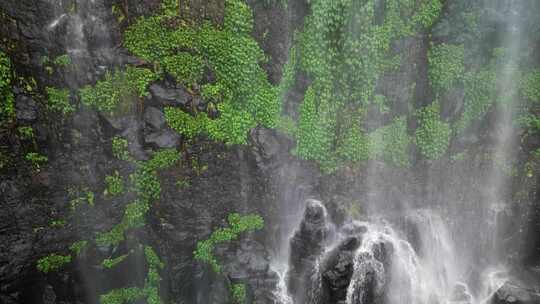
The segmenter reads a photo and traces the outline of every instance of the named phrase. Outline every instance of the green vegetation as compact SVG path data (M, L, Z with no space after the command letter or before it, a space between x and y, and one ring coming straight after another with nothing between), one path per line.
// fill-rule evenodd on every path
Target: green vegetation
M462 115L456 123L454 127L456 132L459 133L463 132L470 124L483 116L495 101L494 93L496 90L496 74L492 67L487 67L475 73L473 72L469 72L464 75L465 101L464 110Z
M379 8L375 0L364 1L360 4L346 0L331 2L317 0L311 2L312 14L306 18L304 31L297 36L299 68L311 78L312 82L307 91L299 110L300 114L296 135L297 143L296 154L301 158L317 161L325 172L332 172L346 163L358 163L372 158L384 160L399 166L409 166L408 147L410 139L406 131L405 118L395 118L390 124L370 133L361 126L368 109L377 109L382 114L389 112L386 97L376 92L376 86L381 76L400 67L400 56L392 52L391 46L394 41L412 35L425 28L430 27L439 14L442 7L441 1L428 0L422 1L385 1L384 9ZM351 32L351 28L358 29Z
M159 271L165 266L151 247L145 246L144 250L148 269L147 277L143 288L133 287L117 289L113 290L106 294L100 297L100 302L103 304L115 304L130 303L139 299L146 298L146 302L149 304L160 304L161 302L159 295L159 283L161 279L159 273Z
M246 302L246 285L244 284L233 284L231 288L231 292L234 304L245 304Z
M148 69L128 66L124 71L117 71L113 73L106 72L104 79L99 81L93 86L86 86L79 91L80 97L83 104L94 107L99 111L111 115L116 114L120 114L121 110L126 110L126 107L130 106L132 98L137 96L142 97L147 95L147 88L150 83L158 79L158 75Z
M157 151L150 160L146 162L142 162L138 163L138 167L135 173L130 176L133 191L137 194L137 199L127 205L121 222L115 226L110 230L106 232L100 233L96 236L96 243L101 246L111 245L116 246L124 239L124 233L130 229L141 227L145 224L145 216L149 209L152 202L160 199L161 187L157 174L157 170L164 169L173 165L180 160L180 154L174 149Z
M523 97L530 101L534 103L540 103L540 69L536 69L531 72L527 73L522 79L520 83L520 92Z
M122 255L115 258L111 258L105 259L102 261L102 266L104 266L106 268L111 268L115 266L120 263L127 258L128 254L124 254L126 255Z
M11 122L15 117L15 107L14 98L11 87L12 83L13 76L11 63L10 59L4 52L0 51L0 125L2 124Z
M116 136L112 138L112 152L115 157L121 160L127 161L131 161L131 157L128 151L128 141L122 137Z
M259 230L264 227L264 220L258 215L250 215L242 216L237 213L233 213L228 216L229 227L221 228L218 229L212 233L209 239L197 242L197 247L194 252L194 256L196 260L209 264L216 273L221 272L221 268L215 256L213 255L214 247L217 243L234 240L238 238L240 233L250 231Z
M440 107L438 102L435 102L430 105L423 108L417 111L417 114L419 125L415 133L417 146L424 157L431 160L435 160L440 158L445 153L448 148L451 131L450 125L447 123L440 120Z
M407 135L406 117L397 117L389 124L380 128L369 134L370 144L372 148L371 153L372 158L381 160L389 164L392 164L396 166L406 168L410 166L408 148L412 140L411 136Z
M70 188L68 191L69 196L73 198L70 201L70 207L72 211L75 211L77 207L82 206L80 205L86 204L91 207L95 206L94 205L94 201L95 197L94 193L86 188L82 189L75 189Z
M71 65L72 61L70 56L67 54L63 54L65 55L61 55L55 58L53 62L54 64L61 67L65 67Z
M62 113L64 115L70 114L75 111L75 107L70 104L70 95L69 90L65 89L60 89L49 87L47 87L46 90L48 97L48 102L47 106L49 110Z
M39 171L41 168L48 160L47 156L41 155L38 153L34 152L30 152L26 154L25 157L26 160L31 162L32 166L35 170Z
M231 144L246 144L248 131L258 125L275 128L281 107L278 89L270 84L264 71L259 64L266 60L264 54L250 34L253 28L253 16L248 6L242 0L225 0L225 10L224 25L222 29L207 23L199 25L185 26L186 22L179 22L177 3L170 2L164 3L161 14L140 19L126 30L124 37L124 45L134 54L158 66L162 66L166 71L185 84L192 85L196 82L204 89L201 95L212 98L212 108L218 111L217 117L210 119L205 114L183 113L178 109L168 111L167 119L175 129L189 137L202 133L213 139ZM215 82L203 84L201 76L204 69L210 70L215 77Z
M18 127L17 130L19 134L21 139L26 140L30 140L34 139L34 131L32 127L30 126L20 126L22 127Z
M66 264L70 263L72 259L70 255L65 255L51 254L49 255L39 259L37 262L37 268L40 272L47 273L51 272L52 271L56 271L63 267Z
M88 244L88 242L86 241L77 241L70 246L70 250L77 256L78 256L81 254Z
M51 227L56 228L61 228L65 226L66 225L66 221L64 220L54 220L49 223L50 228Z
M106 185L105 195L115 196L120 194L124 192L124 183L117 170L115 170L114 174L105 177L105 181Z
M443 93L455 85L458 80L462 77L465 71L464 62L464 46L462 45L438 44L440 45L432 45L428 53L429 70L428 72L430 81L433 88L437 94Z

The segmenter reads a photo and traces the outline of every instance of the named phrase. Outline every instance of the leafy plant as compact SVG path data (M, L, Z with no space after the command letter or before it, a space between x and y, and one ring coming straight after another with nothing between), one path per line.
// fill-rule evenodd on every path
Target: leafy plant
M70 250L77 256L79 256L84 249L85 249L88 244L88 242L83 240L84 241L78 241L74 243L70 246Z
M465 71L464 62L464 45L439 44L437 45L432 45L428 53L429 70L428 71L430 81L432 86L437 93L443 93L455 85L458 80L460 80Z
M39 171L41 168L48 160L47 156L41 155L38 153L34 152L30 152L25 155L25 159L28 161L30 161L34 169L35 169Z
M6 123L12 121L15 117L15 106L13 93L11 87L13 77L11 61L10 59L4 52L0 51L0 124Z
M69 90L65 89L59 89L51 87L47 87L46 90L48 97L48 102L47 107L52 111L60 112L65 115L69 114L75 111L75 107L70 103L70 95Z
M128 141L122 137L116 136L112 138L112 152L115 157L121 160L128 161L132 160L130 154L129 156L128 147Z
M94 86L85 86L78 91L83 104L94 107L99 111L111 115L116 114L121 103L125 106L130 104L131 98L138 96L143 97L147 95L147 88L150 83L158 79L158 75L148 69L128 66L124 71L117 71L113 73L107 72L102 80L98 81Z
M240 233L248 231L261 230L264 226L264 220L258 215L251 214L251 215L242 216L237 213L230 213L228 219L229 227L218 229L212 233L209 239L197 242L197 247L194 253L194 258L202 262L209 264L216 273L221 272L221 267L213 254L214 246L218 243L234 240L238 238Z
M42 272L44 273L48 273L50 272L59 270L61 268L66 264L70 263L72 259L70 255L65 255L51 254L49 255L39 259L37 262L37 269Z
M22 127L18 127L17 130L21 138L25 140L30 140L34 139L34 131L32 127L30 126L20 126Z
M61 55L55 58L53 62L54 64L61 67L65 67L71 65L72 61L70 56L67 54L63 54L65 55Z
M419 126L416 131L416 142L423 156L430 160L434 160L439 158L446 152L448 148L451 131L450 125L447 123L440 120L440 111L438 102L435 102L430 105L423 108L417 111Z
M122 262L129 255L125 254L112 259L110 258L104 259L102 262L102 266L106 268L111 268Z
M245 284L233 284L231 288L231 292L233 300L233 303L238 304L245 304L246 302L246 288Z
M105 181L106 185L105 195L109 195L114 196L118 195L124 192L124 184L117 170L115 170L114 174L105 177Z

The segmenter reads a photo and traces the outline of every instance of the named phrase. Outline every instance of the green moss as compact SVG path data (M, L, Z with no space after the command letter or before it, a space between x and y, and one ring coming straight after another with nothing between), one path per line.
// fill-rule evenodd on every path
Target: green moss
M463 76L465 71L464 62L464 46L462 45L438 44L440 45L432 45L428 53L428 58L429 66L428 75L432 86L437 94L443 93L455 85Z
M447 123L440 120L440 109L438 102L435 102L430 105L423 108L417 111L418 121L419 125L415 133L417 146L424 157L431 160L439 159L443 155L445 154L448 148L451 131L450 125Z
M68 255L65 256L56 254L51 254L49 255L39 259L37 262L37 268L40 272L47 273L59 270L60 269L66 264L70 263L72 258Z
M66 225L66 221L64 220L52 220L49 224L50 227L57 228L61 228L65 226Z
M209 264L216 273L221 272L221 267L213 254L214 246L218 243L234 240L238 238L240 233L248 231L261 230L264 226L264 221L259 215L250 215L242 216L237 213L233 213L228 216L229 227L221 228L218 229L212 233L209 239L198 242L196 250L194 252L194 258L199 261Z
M100 304L117 304L130 303L144 296L144 291L138 288L134 287L126 288L117 289L113 290L106 294L100 296Z

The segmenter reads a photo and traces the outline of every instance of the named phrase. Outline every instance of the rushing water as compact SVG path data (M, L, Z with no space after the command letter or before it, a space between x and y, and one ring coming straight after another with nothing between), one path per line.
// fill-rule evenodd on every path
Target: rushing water
M516 92L516 65L522 35L520 21L519 2L508 1L497 9L507 16L509 30L502 37L505 48L504 60L498 66L499 100L499 110L496 118L498 129L492 153L493 168L480 183L480 191L485 199L480 202L453 203L448 201L438 202L429 202L420 206L403 201L397 210L380 207L386 203L375 195L363 206L367 214L362 221L353 221L351 225L365 227L360 246L354 251L354 269L347 289L346 304L370 304L376 298L384 299L382 303L397 304L477 304L490 303L492 296L510 277L510 268L503 252L500 233L501 229L500 216L508 208L505 199L506 180L500 166L513 159L511 148L516 141L514 128L512 124L513 102ZM321 276L323 255L316 260L311 279L311 288L307 303L294 304L320 304ZM286 287L287 259L281 255L276 269L280 274L280 283L276 293L279 303L289 304L294 302ZM376 187L378 173L374 165L367 165L368 178L365 182L367 192ZM294 235L294 228L300 221L298 211L295 218L287 220L286 242ZM328 243L325 253L332 252L334 246L346 237L340 231ZM388 249L389 255L386 261L379 259L381 244ZM288 243L284 242L284 252L288 253ZM418 197L418 201L427 201L428 197ZM455 188L455 192L465 192L463 188ZM287 200L284 204L299 204ZM466 223L473 220L475 224Z

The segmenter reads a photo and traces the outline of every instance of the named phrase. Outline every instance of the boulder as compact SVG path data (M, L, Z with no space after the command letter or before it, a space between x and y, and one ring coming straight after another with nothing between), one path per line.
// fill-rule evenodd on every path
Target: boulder
M191 95L183 89L170 86L164 83L153 83L149 88L152 98L157 103L162 106L184 106L188 104L191 100Z
M540 293L532 289L520 286L514 282L506 282L503 286L498 289L493 296L490 303L493 304L536 304L540 303Z

